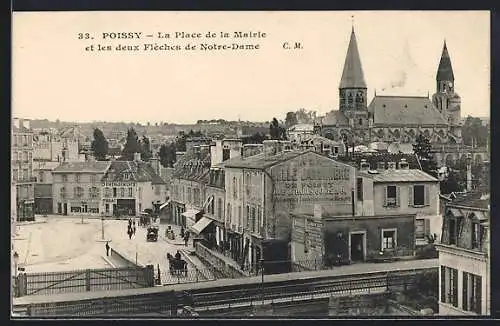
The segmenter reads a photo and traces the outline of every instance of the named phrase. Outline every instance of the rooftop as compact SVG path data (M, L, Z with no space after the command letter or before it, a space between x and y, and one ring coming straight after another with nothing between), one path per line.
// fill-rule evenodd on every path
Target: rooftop
M65 162L60 165L51 171L55 173L102 173L106 172L108 168L111 164L111 162L103 161L87 161L83 162Z
M490 194L484 194L480 192L470 193L456 196L456 198L446 205L450 207L457 206L475 208L479 209L488 210L490 209L490 202L491 204Z
M426 173L421 170L417 169L391 169L387 170L381 170L371 174L371 171L360 171L360 175L362 175L371 178L375 182L381 183L392 182L438 182L439 180Z
M431 101L428 97L410 96L375 96L372 100L367 109L374 115L374 124L393 125L447 125L447 122L445 118L433 105Z
M282 152L272 155L262 153L246 157L245 158L239 157L228 160L224 162L224 167L235 168L264 169L299 156L308 152L312 152L312 150L305 151L295 150Z
M112 161L110 166L102 180L105 181L129 181L129 179L124 176L127 174L131 174L131 179L137 182L147 182L151 181L152 184L166 184L160 176L156 174L154 170L148 163L140 161Z

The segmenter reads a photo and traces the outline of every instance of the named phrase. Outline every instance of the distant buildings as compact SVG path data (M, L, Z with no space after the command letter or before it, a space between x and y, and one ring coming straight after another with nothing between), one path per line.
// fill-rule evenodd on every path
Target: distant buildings
M30 121L21 119L13 119L12 126L11 164L11 169L14 181L16 185L16 215L18 221L35 220L34 209L34 187L36 179L33 173L33 132L30 126Z
M477 192L458 196L452 201L447 204L444 212L443 233L441 241L437 246L439 257L440 272L439 285L439 315L487 315L491 314L490 291L491 286L490 265L490 199L489 192Z
M53 214L53 196L52 192L53 184L53 176L52 171L56 168L61 164L60 162L42 161L34 161L34 174L37 178L37 181L35 185L35 214Z

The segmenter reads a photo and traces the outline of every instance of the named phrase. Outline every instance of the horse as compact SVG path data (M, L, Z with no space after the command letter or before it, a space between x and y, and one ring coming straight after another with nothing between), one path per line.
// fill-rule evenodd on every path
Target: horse
M169 271L171 275L180 275L184 274L184 276L187 276L187 263L185 260L181 259L177 259L169 253L167 253L167 258L169 262Z

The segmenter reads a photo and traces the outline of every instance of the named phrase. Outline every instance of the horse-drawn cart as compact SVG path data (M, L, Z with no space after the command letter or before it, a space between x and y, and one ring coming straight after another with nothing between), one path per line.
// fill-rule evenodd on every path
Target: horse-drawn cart
M168 253L167 258L169 262L169 271L171 275L175 275L180 276L182 275L187 276L188 269L187 266L187 262L184 260L173 256Z
M147 230L147 241L150 242L150 241L155 242L158 240L159 227L155 226L149 226Z

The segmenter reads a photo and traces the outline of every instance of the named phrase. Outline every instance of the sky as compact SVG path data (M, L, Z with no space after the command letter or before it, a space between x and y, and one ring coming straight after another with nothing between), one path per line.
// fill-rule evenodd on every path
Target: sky
M12 108L14 117L84 122L101 121L194 123L199 119L212 119L268 121L275 117L283 120L287 112L301 109L316 110L319 116L338 108L338 90L351 31L354 26L370 101L374 95L433 95L436 87L435 76L445 39L455 75L455 89L462 99L462 116L490 116L490 16L488 11L410 11L305 12L14 12L12 46ZM184 47L188 44L259 44L259 50L239 50L203 51L199 50L161 51L85 51L89 45L141 45L153 42ZM219 37L220 31L232 34L237 31L266 33L266 38L224 39ZM142 32L142 39L102 40L102 33ZM174 32L201 33L201 39L174 39ZM143 35L170 34L170 39L150 39ZM300 49L283 49L285 42L292 44L300 42ZM78 33L90 33L94 40L78 39ZM206 39L207 32L215 32L218 37Z

